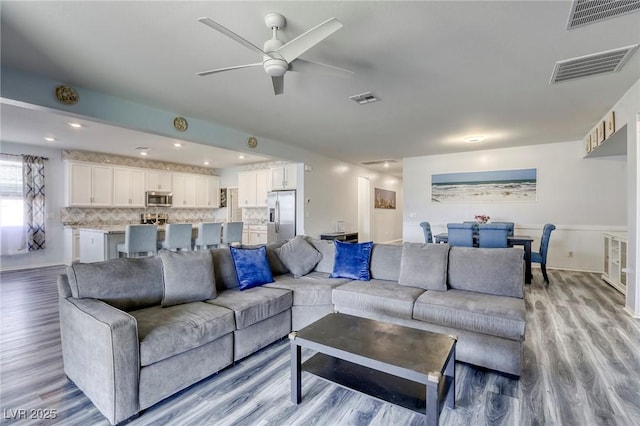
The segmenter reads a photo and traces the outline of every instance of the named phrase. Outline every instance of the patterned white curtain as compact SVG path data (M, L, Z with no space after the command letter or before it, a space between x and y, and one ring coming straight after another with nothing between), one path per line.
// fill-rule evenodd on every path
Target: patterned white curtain
M24 200L25 224L27 235L27 239L28 251L32 251L45 249L45 193L44 158L27 155L23 155L23 188Z

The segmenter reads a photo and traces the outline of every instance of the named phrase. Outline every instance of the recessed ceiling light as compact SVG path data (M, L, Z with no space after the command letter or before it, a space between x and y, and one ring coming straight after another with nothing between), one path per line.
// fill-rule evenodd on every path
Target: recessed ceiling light
M52 137L44 137L44 141L45 140L49 142L54 142L56 139Z
M244 159L245 157L245 156L241 154L237 157L240 159Z
M390 167L389 166L389 163L387 162L385 162L383 166L386 168Z
M469 144L481 142L485 137L485 136L480 135L477 135L473 136L469 136L464 138L464 141L467 143L471 143Z
M174 143L174 145L173 143L174 147L182 147L182 144L180 143Z
M75 122L69 122L68 125L74 128L79 128L83 127L83 125L79 123Z
M209 161L204 161L204 165L209 165Z
M149 155L148 154L146 151L142 151L141 153L140 151L140 155L145 156Z

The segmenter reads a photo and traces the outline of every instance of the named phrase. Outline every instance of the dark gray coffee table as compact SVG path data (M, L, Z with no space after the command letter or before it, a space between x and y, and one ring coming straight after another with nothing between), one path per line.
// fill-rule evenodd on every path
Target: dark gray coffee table
M373 320L337 313L333 313L302 329L290 333L291 357L291 395L293 403L300 404L302 395L302 370L342 386L409 409L424 415L426 425L437 425L443 404L455 409L455 355L456 337L439 334ZM301 348L308 348L318 352L302 364L301 357Z

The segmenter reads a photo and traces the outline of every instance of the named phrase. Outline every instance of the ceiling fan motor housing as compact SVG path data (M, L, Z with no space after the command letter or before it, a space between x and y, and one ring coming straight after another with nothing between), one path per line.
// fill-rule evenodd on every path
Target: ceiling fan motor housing
M267 74L273 77L279 77L284 75L288 68L288 63L284 59L280 58L276 54L271 56L263 56L263 66ZM270 54L274 53L277 49L284 45L284 42L276 38L272 38L264 43L263 51Z

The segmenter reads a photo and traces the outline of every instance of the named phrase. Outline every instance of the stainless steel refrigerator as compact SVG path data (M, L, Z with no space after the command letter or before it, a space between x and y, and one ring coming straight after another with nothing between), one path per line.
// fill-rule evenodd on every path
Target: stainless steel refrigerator
M268 193L267 203L268 207L267 242L273 242L293 238L296 234L296 190L282 190L280 191L273 191Z

